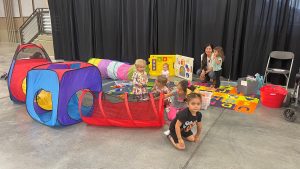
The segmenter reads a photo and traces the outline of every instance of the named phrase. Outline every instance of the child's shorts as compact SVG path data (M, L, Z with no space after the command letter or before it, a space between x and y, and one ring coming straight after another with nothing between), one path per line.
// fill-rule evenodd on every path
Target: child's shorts
M194 134L193 133L190 129L188 132L181 131L181 136L184 138L186 138ZM176 144L178 143L178 139L175 131L171 131L170 129L170 135L173 139Z

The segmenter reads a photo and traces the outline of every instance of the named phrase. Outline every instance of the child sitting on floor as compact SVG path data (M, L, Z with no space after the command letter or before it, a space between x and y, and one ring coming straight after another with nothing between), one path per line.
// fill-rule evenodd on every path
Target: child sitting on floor
M137 99L140 100L147 100L149 99L148 94L147 88L148 78L147 74L145 70L146 65L146 61L142 59L137 59L135 62L136 72L134 72L132 77L133 81L133 91L132 89L133 94L135 94Z
M158 94L162 92L163 94L167 94L171 92L170 91L168 87L166 86L167 82L168 81L166 77L162 75L161 75L159 76L158 76L155 82L155 84L152 90L152 91L154 94ZM164 103L165 107L169 104L169 98L166 98Z
M175 117L178 111L182 110L182 109L186 108L186 104L185 101L188 89L192 91L194 91L195 87L191 85L191 83L186 80L181 80L177 85L177 90L173 90L172 92L165 95L166 98L173 96L171 100L171 102L170 106L166 110L168 117L169 120L173 120Z
M186 108L182 110L177 114L175 119L171 122L169 129L168 137L173 145L178 149L182 150L185 149L185 145L183 139L184 138L188 141L194 142L198 142L200 140L200 136L202 127L201 119L202 121L202 115L200 111L201 107L201 101L202 103L201 95L196 93L190 93L187 97L187 108ZM195 135L193 135L192 129L196 124L197 126L197 131Z

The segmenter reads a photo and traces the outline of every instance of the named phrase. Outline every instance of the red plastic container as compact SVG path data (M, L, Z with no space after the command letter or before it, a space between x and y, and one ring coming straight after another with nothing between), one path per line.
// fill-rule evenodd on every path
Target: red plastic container
M265 85L260 89L261 93L261 101L263 105L272 108L280 108L288 92L286 89L280 86L272 85Z

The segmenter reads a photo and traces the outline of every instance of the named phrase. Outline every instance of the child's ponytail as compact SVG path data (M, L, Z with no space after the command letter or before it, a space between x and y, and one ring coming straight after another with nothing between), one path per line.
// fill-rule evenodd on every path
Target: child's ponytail
M192 84L189 80L188 82L188 89L192 92L197 88L193 85Z
M192 92L197 88L193 85L192 84L191 82L186 80L183 80L179 82L180 87L181 86L183 91L187 94L188 93L188 89Z

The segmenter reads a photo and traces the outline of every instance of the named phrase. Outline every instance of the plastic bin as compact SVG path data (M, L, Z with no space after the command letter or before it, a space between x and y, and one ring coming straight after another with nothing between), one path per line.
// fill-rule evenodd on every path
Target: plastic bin
M202 102L201 109L206 110L210 104L211 98L213 93L211 92L204 91L200 91L200 93L202 97Z
M239 78L238 81L237 91L240 93L243 93L245 95L253 95L257 94L258 86L258 82L254 80L255 81L251 80L247 80L247 78Z
M260 89L261 93L261 101L263 105L272 108L280 108L288 92L286 89L280 86L272 85L265 85Z

